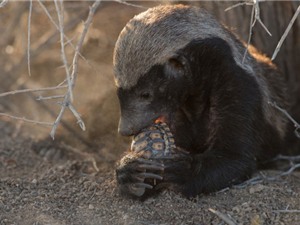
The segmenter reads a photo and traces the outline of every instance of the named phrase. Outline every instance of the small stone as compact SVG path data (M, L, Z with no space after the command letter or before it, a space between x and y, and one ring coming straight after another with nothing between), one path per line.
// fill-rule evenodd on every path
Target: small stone
M94 209L94 206L91 204L90 203L88 207L90 210Z
M240 211L240 207L236 206L232 208L232 211L236 213L239 213Z
M259 225L263 224L261 218L260 220L260 216L259 215L255 215L251 220L251 225Z
M33 179L31 183L36 184L37 184L37 180L35 179Z

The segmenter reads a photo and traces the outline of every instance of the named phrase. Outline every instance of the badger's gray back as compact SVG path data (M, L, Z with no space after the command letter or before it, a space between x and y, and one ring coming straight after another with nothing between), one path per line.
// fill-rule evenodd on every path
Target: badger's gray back
M202 39L212 37L218 37L224 39L231 47L236 63L249 72L252 73L251 59L247 57L243 64L242 62L245 49L241 44L237 42L233 35L229 32L221 25L207 12L201 8L180 5L174 6L169 5L165 6L159 6L148 10L136 16L127 23L120 35L116 44L114 55L114 66L115 78L117 86L127 89L135 85L140 77L144 75L154 64L163 64L166 60L174 55L177 50L182 48L194 39Z

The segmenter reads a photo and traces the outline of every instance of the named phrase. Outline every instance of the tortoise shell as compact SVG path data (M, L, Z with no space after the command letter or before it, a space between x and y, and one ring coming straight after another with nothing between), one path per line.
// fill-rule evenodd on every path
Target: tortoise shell
M147 128L143 129L140 133L133 137L131 146L131 150L137 153L143 153L144 158L157 158L161 159L166 158L170 158L176 151L176 147L173 135L170 130L166 123L158 122Z

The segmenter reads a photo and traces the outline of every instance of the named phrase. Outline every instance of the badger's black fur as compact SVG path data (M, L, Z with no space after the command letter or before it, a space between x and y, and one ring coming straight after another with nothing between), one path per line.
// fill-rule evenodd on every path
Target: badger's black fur
M165 163L162 183L170 184L186 196L194 196L200 193L209 193L241 182L250 177L260 163L270 159L283 150L286 127L286 122L284 116L267 102L274 102L286 109L286 90L283 78L269 59L261 55L251 47L243 63L244 46L234 35L218 23L212 16L202 9L186 6L178 5L176 6L160 6L149 10L133 18L126 26L120 35L116 45L114 59L115 75L121 109L121 117L119 127L119 132L124 135L133 135L151 124L158 118L164 118L174 135L176 145L190 152L191 157L179 162L173 162ZM117 180L122 190L128 190L128 186L143 181L138 161L124 160L117 169Z

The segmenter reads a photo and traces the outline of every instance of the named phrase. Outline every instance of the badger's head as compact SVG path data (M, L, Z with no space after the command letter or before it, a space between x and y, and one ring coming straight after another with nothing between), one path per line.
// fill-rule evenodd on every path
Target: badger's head
M180 5L174 6L158 6L136 16L130 20L122 31L115 46L114 59L114 66L115 78L121 110L121 116L119 124L119 132L123 135L133 135L138 133L142 129L148 126L159 118L163 118L167 123L171 123L170 119L175 111L179 109L189 95L195 79L192 75L193 68L197 63L194 58L183 50L188 44L196 40L200 41L206 39L217 38L227 43L227 47L231 49L234 60L248 71L251 70L247 57L244 64L241 62L244 51L242 45L236 46L236 41L234 37L207 12L199 8Z

